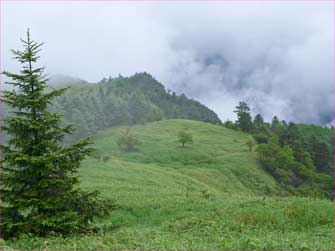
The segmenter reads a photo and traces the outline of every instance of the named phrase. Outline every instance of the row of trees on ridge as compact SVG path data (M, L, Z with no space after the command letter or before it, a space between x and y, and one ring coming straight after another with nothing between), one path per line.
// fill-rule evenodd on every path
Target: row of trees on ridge
M257 114L253 120L250 113L250 109L245 102L240 102L235 111L237 118L237 122L225 121L224 126L231 129L238 130L251 134L257 143L259 144L257 149L260 161L264 167L285 189L291 193L299 195L311 195L333 199L333 154L334 150L333 133L333 128L320 128L319 126L307 125L301 125L290 122L280 121L275 115L270 123L265 122L261 114Z

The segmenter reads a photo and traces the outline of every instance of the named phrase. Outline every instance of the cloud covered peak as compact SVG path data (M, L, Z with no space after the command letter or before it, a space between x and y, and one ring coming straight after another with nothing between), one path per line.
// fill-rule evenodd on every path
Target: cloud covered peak
M280 119L301 122L326 124L333 120L334 100L334 67L333 2L291 2L235 2L204 2L118 3L109 2L87 3L4 3L2 29L8 34L2 35L3 48L2 61L5 68L13 69L16 67L10 61L9 49L16 48L18 39L29 25L37 40L45 41L45 48L43 58L49 71L78 76L91 82L96 82L106 75L131 75L136 72L148 71L168 88L197 99L217 112L221 119L235 119L234 106L241 100L248 101L254 114L262 112L268 121L276 114Z

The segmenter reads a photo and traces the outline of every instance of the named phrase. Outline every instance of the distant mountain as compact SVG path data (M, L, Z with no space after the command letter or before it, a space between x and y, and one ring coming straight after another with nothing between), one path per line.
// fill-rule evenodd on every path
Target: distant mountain
M66 75L62 74L54 74L50 76L50 80L48 81L48 85L52 87L71 86L81 84L87 84L88 82L82 79Z
M65 122L75 124L76 128L76 132L68 140L77 139L94 133L99 130L113 126L138 124L165 119L188 119L206 122L214 124L222 124L217 115L211 110L197 101L187 98L184 94L178 95L166 91L163 85L156 80L148 73L138 73L130 77L105 78L96 84L80 84L76 83L63 95L57 98L50 109L64 115Z

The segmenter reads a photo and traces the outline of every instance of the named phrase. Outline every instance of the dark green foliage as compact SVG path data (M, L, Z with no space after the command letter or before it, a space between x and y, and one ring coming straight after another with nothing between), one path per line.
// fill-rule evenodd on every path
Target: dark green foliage
M186 143L193 143L193 138L192 134L187 132L183 130L179 132L177 136L178 136L178 140L182 145L182 147L184 147Z
M47 80L43 75L44 68L34 68L33 65L39 57L37 55L42 45L30 40L28 29L27 41L23 40L24 51L13 50L15 58L24 66L18 75L6 71L2 73L12 81L7 83L16 88L10 91L4 91L1 100L11 108L11 115L4 119L4 124L1 129L9 135L7 145L2 145L3 177L1 185L2 199L3 203L1 212L3 217L1 228L3 238L9 238L24 233L30 233L43 236L56 232L64 234L80 231L86 231L90 229L90 223L95 216L102 216L109 213L110 204L103 205L97 198L97 192L88 193L79 190L77 173L81 162L87 156L91 154L92 149L88 146L92 143L90 139L85 139L66 147L61 144L65 134L73 131L72 126L61 126L61 114L48 112L48 106L54 98L63 94L66 89L59 89L46 92Z
M261 132L253 134L253 136L255 140L258 144L267 143L269 141L270 137L270 135L266 132Z
M274 116L271 123L271 128L274 132L280 125L280 123L278 118L276 117L278 116Z
M257 114L254 119L253 124L254 122L254 127L257 128L261 128L263 126L264 122L264 120L261 114Z
M263 144L259 145L258 149L260 160L263 165L268 172L273 175L276 179L283 187L286 190L290 193L297 195L301 194L307 196L326 196L325 191L323 191L321 184L318 184L318 178L316 173L312 170L305 166L301 163L296 161L294 157L293 150L289 146L281 147L272 143L267 144Z
M286 145L296 145L300 143L299 140L299 134L298 127L293 123L289 123L289 126L279 132L279 141L281 146ZM278 124L275 123L275 127L277 128L280 126L278 121Z
M238 128L235 123L229 120L228 120L224 122L223 125L225 127L229 129L237 130Z
M117 143L121 150L126 151L135 151L138 144L140 144L140 142L135 136L131 134L131 132L130 128L127 128L121 135L117 142Z
M279 144L282 146L289 145L293 150L294 148L294 156L297 161L303 164L311 169L313 169L313 165L310 154L307 150L307 146L300 134L297 125L293 123L289 123L289 127L283 127L278 131L277 131L279 138Z
M147 73L138 73L130 77L105 78L97 84L77 84L73 86L63 95L53 100L50 110L64 115L64 124L71 123L76 126L76 130L73 134L65 136L65 142L68 144L87 135L93 135L98 131L112 126L140 124L165 119L189 119L206 122L214 124L221 124L220 120L216 114L205 106L194 100L188 98L183 94L179 96L174 93L170 94L165 91L164 86ZM9 107L5 106L4 110L9 112ZM3 115L8 117L8 112Z
M250 110L248 106L245 102L239 102L239 104L240 105L236 106L236 110L234 111L237 115L238 119L236 122L237 127L241 129L244 132L248 132L248 133L252 132L253 128L253 125L250 113Z
M331 158L332 153L328 144L324 141L315 139L312 143L312 152L313 156L312 156L315 166L319 172L328 172L328 173L332 171L332 167Z
M298 126L299 134L303 141L305 142L306 148L310 155L313 161L315 166L319 172L323 172L329 175L333 176L334 164L333 166L334 160L334 128L323 128L319 126L313 125L305 125L299 124Z
M272 143L267 144L263 144L259 145L257 149L259 156L261 162L267 171L268 171L278 180L285 183L289 183L290 175L291 173L287 171L294 160L292 149L288 147L284 148Z
M261 114L257 114L254 119L253 124L253 136L257 143L259 144L268 142L271 136L271 132L269 124L264 122L263 118Z
M174 93L170 94L165 91L164 86L147 73L138 73L130 77L121 77L105 79L96 84L76 85L72 87L63 95L55 100L52 105L51 110L64 114L65 123L71 123L75 124L77 128L76 132L66 138L66 142L71 142L85 135L92 135L98 131L112 126L123 125L143 124L143 123L165 119L189 119L207 122L214 124L221 124L220 120L214 112L210 110L205 106L194 100L188 98L183 94L179 96Z
M291 193L296 194L309 195L325 197L333 199L332 170L332 155L330 149L334 147L331 143L333 138L332 134L327 135L329 129L316 126L297 125L291 122L287 127L286 123L282 123L275 117L272 124L273 133L268 144L263 144L259 146L258 150L261 162L266 169ZM316 132L318 132L318 137L316 137ZM327 175L321 174L326 172ZM257 134L253 136L257 138ZM322 140L322 138L330 140ZM309 130L308 134L306 128ZM289 151L284 149L290 149Z
M287 124L285 120L280 121L277 116L274 116L271 123L265 122L261 114L257 114L252 123L248 105L241 101L234 112L237 113L238 119L235 123L227 121L223 124L226 128L233 129L238 128L245 132L251 133L256 142L259 144L258 150L261 162L264 167L282 186L289 194L303 195L324 196L331 199L333 198L333 164L334 142L333 129L323 128L319 126L309 125L297 125L293 123ZM249 140L245 143L251 152L253 145L253 141Z

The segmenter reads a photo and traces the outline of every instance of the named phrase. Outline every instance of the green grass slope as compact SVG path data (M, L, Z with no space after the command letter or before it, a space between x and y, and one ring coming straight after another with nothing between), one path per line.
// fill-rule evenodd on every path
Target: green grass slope
M109 218L99 220L100 232L87 235L76 235L64 238L59 237L39 238L28 236L4 243L5 249L90 250L152 249L167 250L262 250L333 250L334 222L333 202L309 198L285 197L275 197L280 191L274 180L260 168L257 162L257 156L254 151L250 152L245 144L248 135L210 124L186 120L167 120L134 126L131 131L141 142L137 151L126 153L119 150L116 142L125 127L116 127L100 132L97 136L95 145L99 157L86 160L80 173L83 188L90 190L98 189L104 197L113 198L119 206ZM176 134L183 129L191 132L194 137L194 143L183 148L178 144Z
M250 152L245 143L249 136L243 133L237 132L223 127L201 122L188 120L164 120L162 121L149 123L145 125L140 125L132 127L131 132L141 143L138 147L138 151L130 152L124 152L120 150L116 142L125 127L117 127L106 130L98 134L96 138L97 142L96 146L99 156L107 156L113 159L121 159L125 161L159 166L162 171L185 175L209 188L229 194L244 194L252 195L257 194L261 195L279 192L275 182L268 174L259 167L257 160L257 156L255 152ZM181 130L185 130L193 134L194 144L188 144L183 148L178 142L177 133Z

